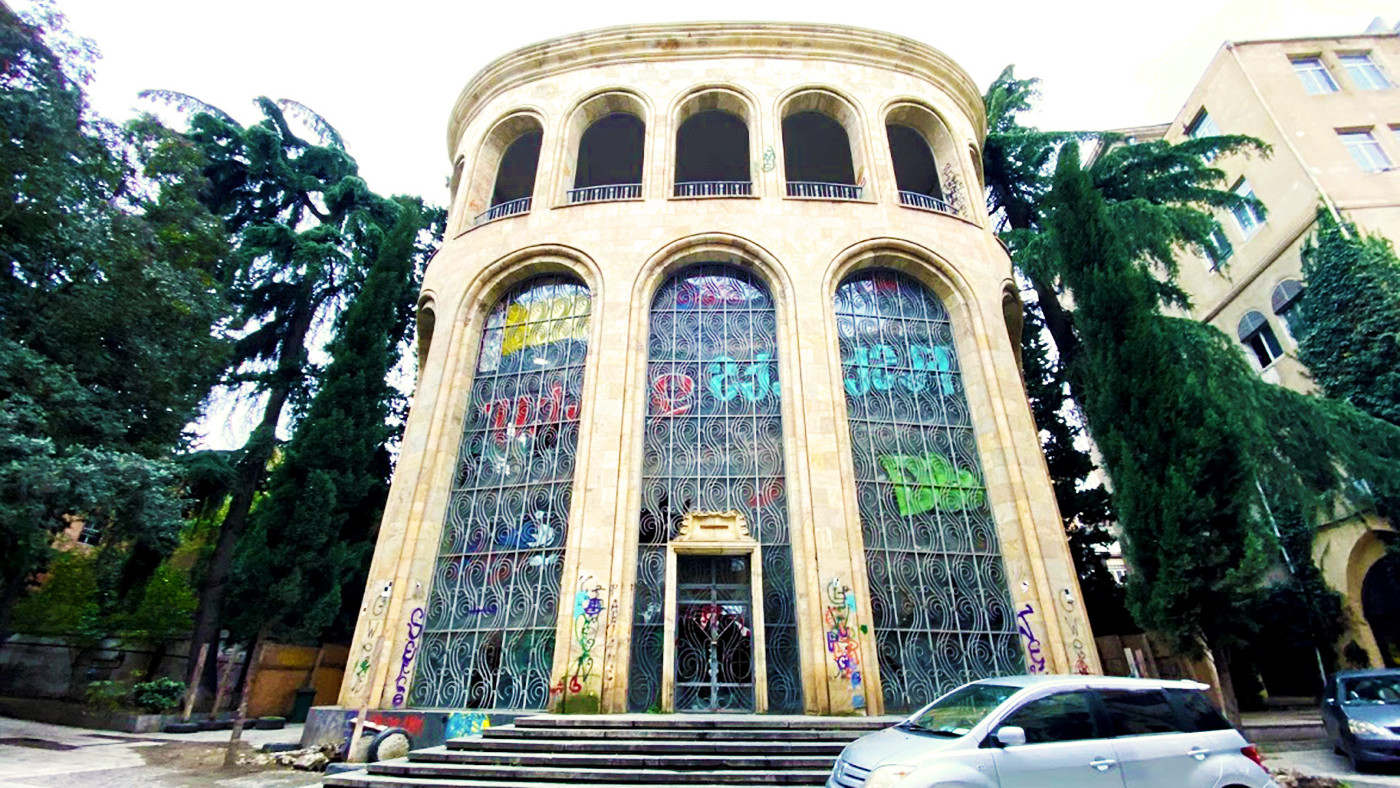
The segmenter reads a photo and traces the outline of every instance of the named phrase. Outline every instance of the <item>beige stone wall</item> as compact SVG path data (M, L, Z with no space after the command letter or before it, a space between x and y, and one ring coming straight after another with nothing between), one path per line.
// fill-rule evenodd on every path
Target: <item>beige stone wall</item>
M1263 226L1247 239L1229 214L1218 217L1235 251L1225 270L1211 273L1205 259L1188 256L1182 260L1180 282L1194 300L1193 316L1211 323L1235 338L1240 318L1253 309L1267 317L1287 355L1262 372L1266 378L1301 392L1316 388L1296 356L1296 344L1283 321L1271 309L1271 293L1283 279L1301 279L1301 250L1314 229L1316 209L1327 204L1365 231L1400 241L1400 169L1367 173L1358 166L1338 137L1338 131L1370 130L1392 163L1400 167L1400 40L1400 35L1364 35L1326 38L1244 42L1222 48L1170 126L1165 137L1172 142L1183 140L1186 129L1204 106L1223 134L1247 134L1263 140L1273 149L1269 157L1229 157L1218 162L1232 186L1238 177L1246 178L1269 211ZM1341 642L1355 641L1369 652L1376 666L1383 663L1361 609L1360 580L1378 556L1377 530L1389 530L1389 525L1373 517L1351 516L1323 528L1314 544L1314 558L1328 583L1345 597L1348 630ZM1390 89L1360 90L1350 78L1337 55L1366 51L1394 85ZM1334 93L1307 94L1289 58L1319 57L1339 89Z
M479 74L459 99L450 134L453 158L464 168L449 220L450 236L424 278L423 303L434 315L432 340L419 381L340 700L343 705L393 706L414 611L426 604L485 313L508 287L540 272L570 271L590 287L593 302L554 664L555 684L579 655L568 601L580 580L602 587L605 633L588 647L595 669L581 692L606 712L625 712L636 556L649 306L663 278L690 261L730 261L762 278L776 302L788 497L804 695L809 713L847 713L860 705L825 650L823 588L836 579L857 593L857 622L868 623L869 603L833 305L834 291L846 274L872 265L900 269L934 289L950 310L991 507L1001 540L1012 602L1025 618L1049 672L1100 670L1003 311L1005 293L1014 291L1009 258L992 234L981 201L976 160L985 125L972 81L948 59L924 46L884 34L821 26L715 25L704 29L659 27L581 34L508 55ZM715 88L748 108L754 197L726 199L671 199L675 131L690 96ZM785 198L780 122L784 108L817 93L850 130L864 198L845 202ZM646 130L643 199L568 206L580 114L601 103L645 114ZM883 127L889 111L912 104L932 111L944 126L937 154L972 196L962 218L900 206ZM531 212L472 228L470 219L485 208L478 158L500 155L492 130L517 114L539 119L545 134ZM873 630L860 636L864 709L879 713L881 696Z

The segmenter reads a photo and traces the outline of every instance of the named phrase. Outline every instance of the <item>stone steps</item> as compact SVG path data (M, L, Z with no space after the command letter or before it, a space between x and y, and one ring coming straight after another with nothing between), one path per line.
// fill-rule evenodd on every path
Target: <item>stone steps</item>
M368 765L364 771L342 773L326 778L327 788L547 788L621 786L628 788L735 788L739 786L822 786L843 745L867 732L894 724L895 718L834 718L744 715L542 715L519 718L511 725L488 728L478 737L451 740L443 746L413 751L408 757Z

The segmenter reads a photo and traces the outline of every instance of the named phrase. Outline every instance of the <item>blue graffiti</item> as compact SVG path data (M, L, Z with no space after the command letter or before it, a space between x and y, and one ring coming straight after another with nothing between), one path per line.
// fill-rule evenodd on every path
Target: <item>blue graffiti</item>
M845 365L853 374L844 379L845 390L852 396L863 396L871 391L890 391L898 385L912 393L919 393L928 387L930 373L935 378L943 395L954 394L951 354L946 346L909 345L908 349L909 365L913 371L899 372L900 358L896 348L890 345L878 344L867 347L857 347Z

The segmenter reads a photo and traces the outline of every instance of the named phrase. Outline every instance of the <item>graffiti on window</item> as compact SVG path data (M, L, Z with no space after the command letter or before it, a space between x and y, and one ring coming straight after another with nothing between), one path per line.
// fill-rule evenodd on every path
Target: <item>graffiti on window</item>
M418 668L408 699L413 706L512 709L546 709L554 649L565 537L573 475L590 306L589 290L572 279L549 277L530 280L508 292L494 307L486 320L423 629Z
M871 593L871 614L885 705L889 711L916 709L967 680L1022 671L1024 662L993 521L989 510L948 314L940 301L926 288L903 274L874 269L849 276L838 289L835 304L859 507Z
M744 271L730 266L706 264L683 269L664 283L652 303L648 352L648 411L643 442L642 497L628 703L633 712L660 707L665 586L665 547L687 512L737 510L744 514L753 535L761 544L768 698L770 710L800 712L803 707L798 658L791 547L787 520L776 319L772 298L762 284Z

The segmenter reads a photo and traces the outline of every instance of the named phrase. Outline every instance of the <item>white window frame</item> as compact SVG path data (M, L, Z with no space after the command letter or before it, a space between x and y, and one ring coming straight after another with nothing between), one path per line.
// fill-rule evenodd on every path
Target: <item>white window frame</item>
M1243 206L1231 211L1240 230L1242 238L1247 240L1253 237L1263 225L1265 219L1261 218L1252 206ZM1233 191L1242 197L1254 197L1254 192L1247 179L1241 178L1234 187Z
M1356 164L1365 172L1382 172L1391 169L1392 163L1370 128L1366 129L1343 129L1337 130L1338 137Z
M1349 53L1338 53L1337 58L1342 65L1353 85L1360 90L1379 90L1389 88L1393 85L1385 73L1375 61L1370 52L1353 52Z
M1309 95L1319 95L1339 92L1339 87L1320 56L1316 55L1289 57L1295 72Z
M1212 273L1218 273L1222 265L1234 255L1233 247L1225 233L1223 225L1217 223L1209 238L1205 258L1208 270Z

